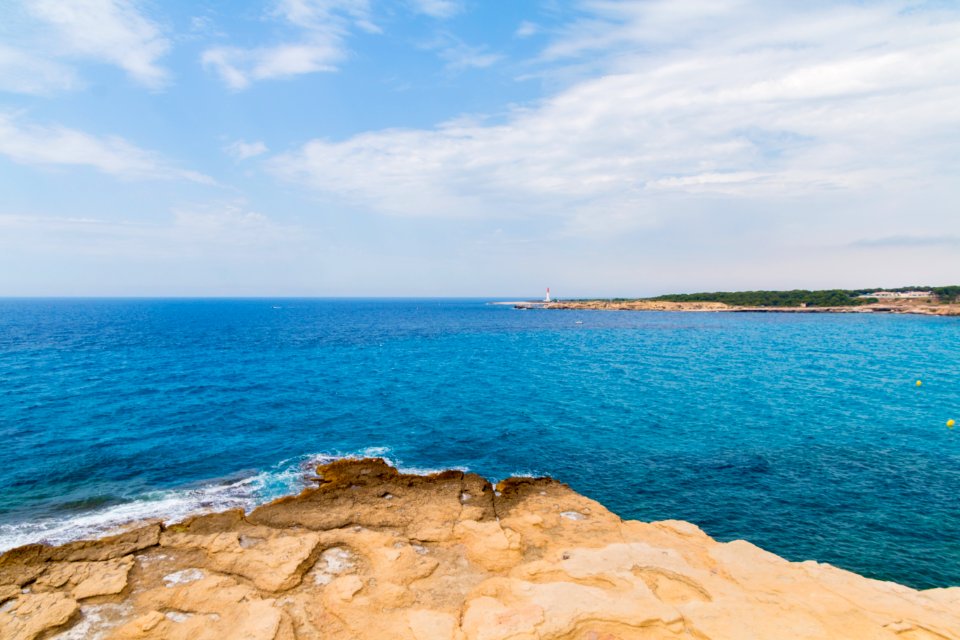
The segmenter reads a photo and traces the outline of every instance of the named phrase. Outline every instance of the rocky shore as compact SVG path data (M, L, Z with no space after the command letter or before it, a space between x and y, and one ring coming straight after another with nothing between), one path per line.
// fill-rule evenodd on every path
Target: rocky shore
M719 544L689 522L627 522L555 480L514 478L493 486L480 476L452 471L430 476L402 475L379 459L339 461L318 468L318 487L258 508L250 514L234 511L197 517L178 524L147 523L113 537L52 547L32 544L0 555L0 637L6 640L103 638L107 639L222 640L367 639L429 640L560 639L607 640L623 639L898 638L902 640L960 639L960 587L922 591L869 579L817 562L791 563L741 540Z
M679 302L648 300L578 300L549 303L518 303L514 306L522 308L526 304L531 308L581 310L657 311L703 312L801 313L883 313L949 316L960 316L960 304L941 304L904 300L853 306L819 307L758 307L734 306L719 302Z

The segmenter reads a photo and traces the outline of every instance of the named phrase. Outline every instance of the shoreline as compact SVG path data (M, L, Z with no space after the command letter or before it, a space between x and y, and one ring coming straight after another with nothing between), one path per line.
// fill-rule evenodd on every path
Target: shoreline
M318 486L262 505L247 514L238 509L192 517L175 524L148 523L115 536L55 546L29 545L0 554L0 636L20 640L55 637L132 639L245 637L255 640L291 640L305 638L382 638L462 640L506 638L782 638L786 637L957 638L960 627L960 587L920 590L867 578L818 562L789 562L744 541L718 543L689 522L625 522L598 503L549 478L511 478L494 485L477 475L454 470L428 475L403 474L379 459L352 459L317 466Z
M183 521L190 518L237 509L248 513L277 499L293 496L315 485L316 467L340 460L350 460L378 457L402 473L420 475L436 474L437 469L409 466L391 458L389 448L372 446L352 452L311 453L290 457L260 469L229 471L224 475L165 489L154 489L130 500L83 512L0 524L0 555L20 547L37 544L54 547L84 540L95 540L116 535L146 523Z
M829 313L858 314L901 314L952 317L960 316L960 304L936 304L907 301L896 303L878 303L854 306L812 307L734 306L718 302L677 302L646 300L612 300L597 299L556 302L528 301L494 303L512 305L515 309L578 310L605 311L652 311L718 313L787 313L806 314Z

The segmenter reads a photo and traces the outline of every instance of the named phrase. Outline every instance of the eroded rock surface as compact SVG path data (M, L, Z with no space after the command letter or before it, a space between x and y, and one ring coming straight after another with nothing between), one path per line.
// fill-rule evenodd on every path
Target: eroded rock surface
M379 460L340 461L318 468L321 486L261 507L248 515L235 511L204 516L166 527L151 524L112 538L52 548L34 544L0 555L0 637L5 639L202 640L396 639L401 640L552 640L857 638L915 640L960 640L960 588L920 591L872 580L816 562L791 563L743 541L717 543L689 522L623 522L600 505L549 479L510 479L495 488L478 476L453 471L426 477L402 475Z

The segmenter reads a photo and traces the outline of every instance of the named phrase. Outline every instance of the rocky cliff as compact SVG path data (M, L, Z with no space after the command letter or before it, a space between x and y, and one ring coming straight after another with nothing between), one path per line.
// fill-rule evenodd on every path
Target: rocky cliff
M427 477L403 475L379 460L340 461L318 468L319 487L264 506L247 515L237 511L204 516L173 525L149 524L109 538L54 547L35 545L12 550L0 557L0 638L85 638L190 640L399 639L407 640L590 639L897 638L907 640L960 638L960 588L920 591L872 580L816 562L791 563L743 541L720 544L689 523L622 521L599 504L550 479L510 479L494 487L479 476L452 471Z

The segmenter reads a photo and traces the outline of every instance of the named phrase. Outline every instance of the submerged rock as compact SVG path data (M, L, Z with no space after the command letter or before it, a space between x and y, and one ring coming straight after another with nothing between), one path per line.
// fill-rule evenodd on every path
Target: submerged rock
M621 520L601 506L551 479L509 479L495 488L478 476L454 471L428 476L403 475L380 460L339 461L319 468L320 487L263 506L248 515L235 511L198 517L164 528L154 524L111 538L50 548L35 544L0 555L0 637L5 639L64 638L220 640L375 639L421 640L578 639L586 640L647 639L839 638L960 639L960 588L921 591L877 581L816 562L791 563L743 541L717 543L692 524L676 521L648 523Z

